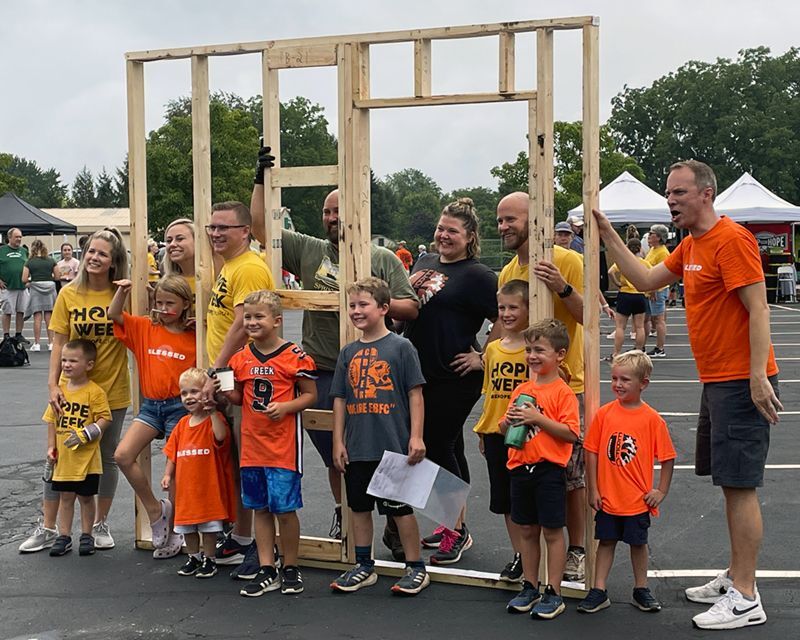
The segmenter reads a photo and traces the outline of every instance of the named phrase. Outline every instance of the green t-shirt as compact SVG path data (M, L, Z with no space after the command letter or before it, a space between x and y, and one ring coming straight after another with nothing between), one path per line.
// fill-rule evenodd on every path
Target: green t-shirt
M36 282L42 282L53 281L52 273L56 263L52 258L33 257L28 260L27 265L30 273L31 281Z
M282 234L283 268L299 277L305 290L339 291L338 272L338 247L329 241L298 233L284 230ZM339 314L334 312L304 311L302 334L302 348L313 358L319 369L329 371L335 370L339 349ZM372 275L388 282L392 299L417 299L409 282L408 275L397 256L386 248L371 245L371 259Z
M21 279L23 268L28 259L28 252L24 247L12 248L8 245L2 245L0 248L0 278L6 285L8 289L15 290L20 290L26 288Z

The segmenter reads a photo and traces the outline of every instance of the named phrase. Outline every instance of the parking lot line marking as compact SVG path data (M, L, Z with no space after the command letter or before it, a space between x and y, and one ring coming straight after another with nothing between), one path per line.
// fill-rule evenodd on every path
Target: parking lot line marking
M798 313L800 313L800 309L774 304L769 306L774 309L779 309L793 312Z
M720 571L720 569L695 569L661 570L657 569L655 570L648 570L648 577L655 578L678 578L695 577L699 578L706 577L715 577ZM756 570L756 578L776 578L793 579L800 578L800 571L794 570L762 570Z
M671 362L695 362L695 358L676 358L668 357L664 360L656 360L653 364L667 364ZM800 357L776 357L776 361L796 361L800 360ZM665 345L665 349L669 349L669 345Z
M773 341L772 346L775 347L795 347L800 346L800 343L774 343ZM672 344L668 343L665 345L665 349L673 347L690 347L690 344ZM601 348L606 347L613 348L613 344L600 344ZM608 342L611 343L610 339Z
M800 464L767 464L764 469L779 470L793 470L800 469ZM694 470L694 465L674 465L674 470ZM653 466L656 469L660 469L661 465L657 464Z
M650 384L698 384L702 381L696 379L690 380L677 380L651 379ZM800 383L800 379L780 379L779 384L796 383ZM609 380L600 380L601 384L609 384L613 381Z
M662 416L673 417L688 417L697 416L700 414L697 412L669 412L661 411L658 413ZM779 412L779 416L800 415L800 411L783 411Z

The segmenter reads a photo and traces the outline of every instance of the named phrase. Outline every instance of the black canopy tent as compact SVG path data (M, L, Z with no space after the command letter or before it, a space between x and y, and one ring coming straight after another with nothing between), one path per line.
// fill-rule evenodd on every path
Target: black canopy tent
M68 234L73 235L77 234L77 227L46 213L24 201L10 191L0 197L0 229L5 233L11 228L19 228L24 235Z

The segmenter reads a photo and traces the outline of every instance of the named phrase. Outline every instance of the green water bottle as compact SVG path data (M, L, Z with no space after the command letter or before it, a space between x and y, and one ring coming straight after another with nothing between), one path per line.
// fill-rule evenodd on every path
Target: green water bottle
M505 445L514 449L522 449L526 443L529 430L529 426L523 423L518 423L509 426L504 439ZM521 406L527 403L536 404L536 398L527 394L521 394L515 399L514 406Z

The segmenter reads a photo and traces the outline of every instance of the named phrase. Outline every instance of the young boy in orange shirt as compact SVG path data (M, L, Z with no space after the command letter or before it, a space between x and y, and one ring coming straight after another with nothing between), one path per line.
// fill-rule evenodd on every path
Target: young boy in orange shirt
M642 611L657 612L662 608L647 586L648 548L647 544L650 515L657 516L659 506L668 493L676 454L665 422L655 410L641 400L641 393L648 385L653 366L650 358L638 349L614 356L611 369L612 389L616 399L600 408L591 425L585 442L588 497L590 505L597 513L595 517L595 538L599 540L596 559L594 586L578 606L578 612L594 613L611 605L606 589L606 581L613 563L615 547L619 539L629 544L635 582L631 603ZM652 488L654 462L656 458L661 462L661 471L657 488Z
M167 462L161 484L165 491L174 485L175 495L174 531L183 535L190 558L178 571L178 575L210 578L216 575L215 548L217 534L223 531L223 522L235 519L235 495L230 456L230 433L224 418L214 407L207 406L203 399L203 388L208 378L205 371L192 367L181 373L179 380L182 401L189 414L180 419L163 449Z
M528 426L527 439L522 449L509 449L508 460L511 482L511 520L520 528L520 550L524 576L523 589L507 606L509 613L530 611L533 618L553 619L565 610L559 584L566 558L566 548L563 529L566 523L566 466L580 432L578 398L559 374L559 366L564 360L569 344L567 329L560 320L546 319L532 325L524 331L526 356L532 379L519 385L512 394L506 414L500 428L504 434L510 426L522 424ZM544 536L548 555L547 564L548 574L555 584L547 584L543 595L533 584L540 562L540 533ZM516 399L523 394L531 399L519 404Z

